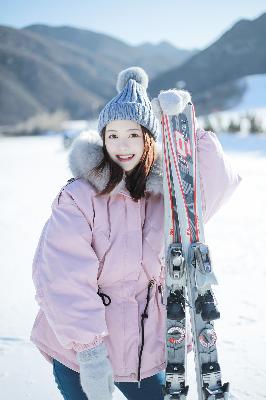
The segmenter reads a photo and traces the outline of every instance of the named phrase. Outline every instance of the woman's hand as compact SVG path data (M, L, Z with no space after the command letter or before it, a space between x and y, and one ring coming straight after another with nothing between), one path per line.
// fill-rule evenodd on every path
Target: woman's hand
M110 362L108 356L107 350L104 343L102 343L94 348L82 351L77 353L77 360L80 367L80 380L82 388L89 400L112 400L112 394L115 389L112 367Z
M191 97L188 91L175 89L171 89L166 91L161 91L157 98L154 98L151 103L152 103L152 107L157 119L161 119L162 114L175 115L181 113L185 108L188 103L191 102Z

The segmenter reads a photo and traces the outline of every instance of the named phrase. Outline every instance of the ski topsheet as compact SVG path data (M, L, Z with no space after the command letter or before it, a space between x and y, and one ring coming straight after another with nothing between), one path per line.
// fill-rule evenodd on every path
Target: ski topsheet
M164 389L165 399L176 399L185 400L189 389L186 376L187 335L189 318L191 323L198 397L201 400L229 399L229 383L222 385L216 345L217 340L213 321L221 316L217 309L211 285L218 284L212 269L209 248L205 245L203 223L200 181L197 157L197 140L193 105L189 103L181 114L171 115L162 114L162 142L165 224L166 274L166 293L164 293L164 300L167 307L166 342L166 381ZM190 312L190 319L188 314L188 308Z

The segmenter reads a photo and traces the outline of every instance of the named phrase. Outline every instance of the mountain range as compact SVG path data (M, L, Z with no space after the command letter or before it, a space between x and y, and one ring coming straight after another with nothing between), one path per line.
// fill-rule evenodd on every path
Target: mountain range
M148 73L150 78L148 93L150 97L157 96L160 90L176 87L184 88L190 91L198 114L202 115L219 110L224 110L236 106L244 95L246 88L241 78L252 75L266 73L266 13L253 20L240 20L230 29L206 49L190 51L176 48L167 42L162 42L156 45L148 43L137 46L132 46L108 35L67 26L55 27L44 25L33 25L20 29L4 26L0 26L0 125L14 124L39 113L66 110L72 119L82 119L95 117L104 104L115 94L116 75L121 69L134 65L142 66Z
M157 76L157 77L150 82L149 89L151 96L156 96L160 90L180 85L191 92L198 114L206 114L218 110L224 110L236 106L243 96L246 88L241 78L246 76L266 73L266 12L254 20L241 20L211 45L202 51L197 53L181 65Z
M93 117L109 98L115 94L115 83L118 71L132 65L138 65L145 68L151 78L182 63L196 52L176 48L167 42L162 42L157 45L146 43L139 46L131 46L121 41L106 35L71 27L53 27L42 25L33 25L22 29L16 29L9 27L0 26L0 125L10 124L24 120L35 114L55 111L59 109L67 111L71 118L77 119Z

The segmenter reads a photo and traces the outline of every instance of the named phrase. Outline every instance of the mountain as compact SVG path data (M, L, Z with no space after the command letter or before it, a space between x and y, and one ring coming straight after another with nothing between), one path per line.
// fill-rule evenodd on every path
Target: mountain
M133 65L139 65L146 69L151 78L183 62L196 52L180 50L167 43L161 43L157 45L146 44L139 46L131 46L107 35L66 26L54 27L43 25L32 25L22 29L16 29L4 26L0 27L0 124L12 124L26 119L38 113L45 112L52 112L59 109L67 111L70 117L76 119L95 117L98 111L109 98L115 94L115 86L117 73L123 68Z
M141 65L145 70L149 71L149 78L151 79L159 74L164 72L183 63L188 59L198 52L198 50L192 50L178 49L178 54L176 47L167 42L163 41L158 44L145 43L136 47L139 53L135 59L134 62L135 65ZM178 65L176 62L178 56Z
M165 73L159 75L150 82L149 89L152 96L157 96L160 90L178 86L179 83L192 93L194 102L196 103L198 113L202 114L217 110L225 109L230 106L236 105L241 99L245 91L243 85L240 84L238 79L246 76L266 73L266 12L254 20L240 20L229 30L210 46L195 55L178 67L172 69Z
M34 25L24 28L33 32L67 45L80 47L95 56L96 55L104 59L106 58L110 61L117 63L118 61L129 66L129 58L131 65L138 65L147 69L150 78L154 77L159 73L169 70L172 66L176 66L181 64L197 52L197 50L191 50L179 49L167 42L163 41L158 44L144 43L138 46L131 46L120 40L111 37L105 34L100 34L87 30L68 27L53 27L42 25Z

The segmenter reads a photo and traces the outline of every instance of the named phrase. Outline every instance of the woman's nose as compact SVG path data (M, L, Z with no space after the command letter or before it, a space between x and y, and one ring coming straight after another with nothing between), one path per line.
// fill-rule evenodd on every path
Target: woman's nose
M117 148L121 149L119 150L123 152L125 151L129 148L129 144L127 140L121 140L119 143L119 147Z

